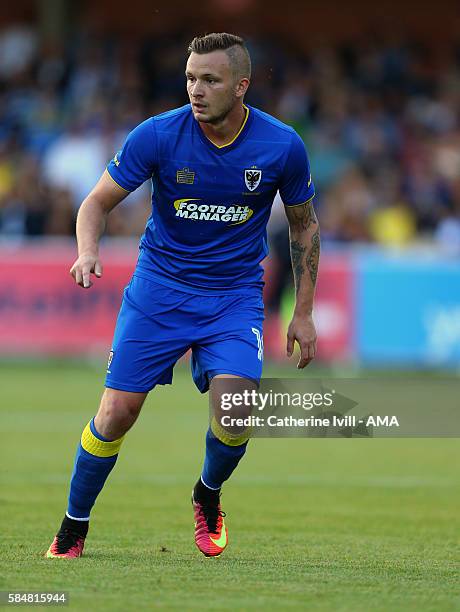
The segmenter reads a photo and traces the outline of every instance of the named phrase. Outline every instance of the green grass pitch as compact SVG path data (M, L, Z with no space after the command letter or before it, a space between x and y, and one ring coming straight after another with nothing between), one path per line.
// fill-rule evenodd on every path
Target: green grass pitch
M1 539L0 590L64 590L70 592L70 610L195 610L424 611L441 612L460 609L458 585L458 548L460 495L458 473L460 440L304 439L251 441L248 453L224 491L223 506L227 514L230 545L220 559L204 559L194 545L190 491L201 468L208 401L195 390L187 369L177 369L173 387L158 388L149 398L135 428L127 435L116 467L95 507L84 558L75 561L49 560L42 558L63 516L75 448L81 430L96 409L103 382L102 368L72 364L0 364L1 439Z

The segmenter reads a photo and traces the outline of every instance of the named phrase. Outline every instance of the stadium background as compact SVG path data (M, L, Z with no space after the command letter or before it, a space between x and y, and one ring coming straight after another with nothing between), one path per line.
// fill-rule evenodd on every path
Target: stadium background
M76 254L73 235L76 210L130 129L146 117L186 102L183 72L186 46L195 33L226 30L246 36L255 70L247 101L295 126L307 144L317 191L316 206L322 229L322 253L315 313L319 334L319 359L301 375L457 376L460 362L460 18L457 3L381 2L210 0L198 2L19 0L0 7L0 388L4 442L4 541L10 543L4 559L2 588L67 588L81 604L123 610L122 602L149 609L153 592L157 604L208 609L291 608L360 610L416 609L453 610L455 518L459 500L454 490L459 449L456 441L418 440L342 446L336 441L259 441L225 496L237 534L225 565L204 568L191 559L189 517L182 501L201 463L204 401L193 389L186 367L179 366L172 389L155 391L126 445L125 452L95 515L94 542L76 584L69 569L50 570L39 557L59 519L78 432L97 403L121 292L135 263L138 239L148 214L149 196L146 187L131 195L110 217L103 249L104 277L87 293L74 286L67 272ZM271 257L266 263L266 374L293 377L297 372L284 356L284 330L293 301L286 223L278 201L270 222ZM210 576L231 597L225 606L217 595L201 600ZM255 540L245 534L260 519L267 534ZM264 519L254 513L263 505Z
M85 297L62 272L71 262L74 251L72 239L68 253L59 237L72 235L76 209L130 129L145 117L186 102L183 73L184 51L193 33L226 27L247 35L254 64L254 76L247 100L296 127L308 145L317 191L316 205L322 228L323 251L316 309L320 360L395 367L456 367L460 358L460 149L460 63L459 18L451 3L440 2L434 15L429 5L380 3L378 15L365 3L347 3L347 8L314 2L292 3L281 19L278 4L245 0L215 0L199 5L160 1L151 9L145 2L133 2L128 20L123 2L48 2L19 2L0 13L0 258L2 265L0 296L0 352L74 354L107 352L119 297L136 257L135 241L142 231L149 205L147 187L131 197L109 217L107 236L125 239L125 258L106 241L106 278ZM266 355L282 361L284 343L278 313L286 323L292 301L286 224L278 201L270 225L271 259L267 263L267 292ZM71 334L78 324L92 326L87 337ZM116 269L110 258L113 251L123 269Z

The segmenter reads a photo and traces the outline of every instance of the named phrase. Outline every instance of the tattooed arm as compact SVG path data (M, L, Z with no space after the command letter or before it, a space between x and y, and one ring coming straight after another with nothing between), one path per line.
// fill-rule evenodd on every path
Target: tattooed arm
M295 340L299 345L301 353L297 368L304 368L316 355L316 331L312 316L314 294L318 271L320 248L320 237L319 224L311 201L297 206L285 207L289 225L291 257L296 294L296 302L293 317L288 329L287 340L287 355L292 356Z

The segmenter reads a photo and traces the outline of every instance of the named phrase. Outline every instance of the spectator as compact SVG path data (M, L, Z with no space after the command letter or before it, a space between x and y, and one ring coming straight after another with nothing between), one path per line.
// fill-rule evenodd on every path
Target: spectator
M341 47L318 47L308 54L292 47L292 42L269 42L261 36L248 40L256 70L247 100L293 125L307 141L319 196L317 206L325 241L370 241L406 243L431 236L435 244L456 243L459 220L460 132L460 67L454 46L449 53L434 55L430 47L418 45L397 35L370 34ZM25 26L13 26L0 32L0 235L72 234L76 209L98 179L102 169L122 143L128 131L147 116L185 103L185 84L176 71L191 33L183 32L175 38L158 35L136 43L130 40L77 36L63 48L52 44L40 45L35 30ZM109 235L139 235L148 213L148 186L127 198L130 204L116 211L108 226ZM273 244L285 244L285 228L274 222Z

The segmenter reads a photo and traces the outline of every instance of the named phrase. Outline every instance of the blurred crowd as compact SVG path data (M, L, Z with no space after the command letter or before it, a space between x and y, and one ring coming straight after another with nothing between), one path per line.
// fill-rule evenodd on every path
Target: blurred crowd
M316 48L307 53L299 50L291 42L259 37L247 39L253 61L253 80L246 100L295 127L307 143L317 194L317 210L321 221L323 241L342 242L358 241L402 245L422 240L436 241L445 251L460 254L460 46L434 47L402 37L380 37L376 31L341 46ZM76 211L129 131L146 117L186 103L184 70L187 44L194 34L186 33L134 41L75 34L66 47L40 41L36 31L23 25L0 30L0 236L72 235ZM117 208L109 217L108 234L120 236L141 234L150 205L147 185L128 197L126 205ZM279 202L270 227L274 236L284 228Z

